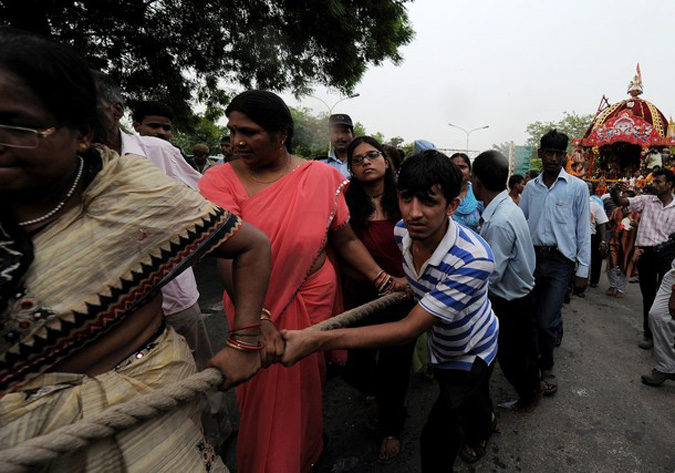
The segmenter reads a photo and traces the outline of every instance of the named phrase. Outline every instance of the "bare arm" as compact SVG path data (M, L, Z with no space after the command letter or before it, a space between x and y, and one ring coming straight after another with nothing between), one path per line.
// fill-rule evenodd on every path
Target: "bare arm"
M355 328L349 328L326 331L282 331L282 335L287 344L282 360L285 366L292 365L306 356L316 351L325 350L363 348L376 348L386 346L403 344L414 340L417 336L430 328L438 319L418 304L413 309L404 319L391 323Z
M226 283L230 286L226 288L236 308L235 321L235 326L243 326L258 323L269 282L271 267L271 256L269 242L265 234L253 226L244 222L236 233L212 252L213 256L230 259L231 274Z
M258 311L258 321L253 323L261 323L260 332L265 347L261 350L260 354L262 366L266 367L275 362L279 362L284 348L283 340L271 319L260 319L262 313ZM226 292L230 295L235 293L235 285L233 271L233 261L229 259L218 259L217 264L217 268L219 275L225 286ZM237 326L242 326L242 323Z
M372 284L382 270L372 257L361 241L357 238L349 224L331 233L331 241L336 251L357 271L363 275ZM396 279L396 282L391 289L396 290L404 290L407 284L403 279Z
M215 257L232 259L229 263L231 270L226 289L236 308L232 329L260 323L260 317L269 281L271 266L271 258L269 242L263 232L244 222L240 229L230 238L212 252ZM225 389L250 379L261 366L260 353L253 351L240 351L226 346L210 360L207 365L221 369L226 379L221 388ZM255 333L257 329L246 329L246 333Z
M610 191L611 198L617 206L622 207L628 206L630 202L627 198L621 196L621 186L613 186Z

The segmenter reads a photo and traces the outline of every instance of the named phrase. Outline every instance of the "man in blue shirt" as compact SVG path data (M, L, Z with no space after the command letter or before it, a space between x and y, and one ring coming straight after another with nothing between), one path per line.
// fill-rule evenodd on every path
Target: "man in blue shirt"
M315 160L323 162L335 168L343 174L348 180L351 176L348 166L347 157L347 149L354 138L354 128L352 120L349 115L343 114L334 114L329 117L329 124L330 140L332 149L327 156L320 157Z
M430 360L440 391L421 434L422 473L453 471L455 458L463 444L462 457L470 463L479 459L486 453L487 440L496 425L489 390L489 382L497 352L498 324L487 296L488 279L494 268L494 260L489 246L481 237L452 221L451 216L459 204L458 197L462 182L461 172L446 156L436 150L428 150L409 158L402 164L398 178L399 204L403 218L396 226L394 236L403 253L404 268L408 282L418 303L408 315L400 321L372 326L324 331L282 331L286 343L283 361L288 366L316 350L348 349L385 346L413 341L423 332L428 331Z
M553 353L558 335L562 329L562 307L569 282L574 272L573 284L575 293L583 292L587 284L590 262L590 209L587 186L582 180L568 174L563 167L566 157L566 150L569 140L567 135L551 130L541 137L538 153L543 165L543 172L527 184L522 194L520 206L527 220L536 255L535 286L534 292L539 330L539 349L542 378L550 388L544 394L552 394L553 387L557 388L552 370L554 363Z
M535 319L535 307L532 292L534 285L535 254L526 220L521 210L513 201L506 188L509 171L508 159L497 151L491 150L480 154L473 162L473 190L477 199L481 200L486 206L483 212L480 234L491 246L495 261L495 271L489 276L489 298L500 323L498 360L505 376L517 391L519 397L517 401L499 405L521 412L531 412L538 405L540 386L537 346L537 327Z

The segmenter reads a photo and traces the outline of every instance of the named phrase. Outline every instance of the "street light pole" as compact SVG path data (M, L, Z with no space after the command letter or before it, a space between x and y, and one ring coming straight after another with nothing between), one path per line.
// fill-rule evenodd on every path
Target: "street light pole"
M467 131L467 130L459 126L455 125L451 123L448 123L449 126L459 129L465 133L466 135L466 151L468 155L469 147L469 137L472 132L489 128L489 125L487 125L480 127L475 128Z
M328 111L328 116L332 115L333 109L340 103L347 100L359 97L360 95L358 92L349 96L343 98L337 101L331 106L319 97L313 96L309 96L317 100L318 100L325 105ZM328 154L332 153L332 144L329 136L329 141Z

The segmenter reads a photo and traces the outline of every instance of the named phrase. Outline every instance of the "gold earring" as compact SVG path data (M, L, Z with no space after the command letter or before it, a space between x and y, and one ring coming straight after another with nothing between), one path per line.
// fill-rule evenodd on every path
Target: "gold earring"
M88 150L89 149L89 145L85 142L80 142L78 146L78 151L80 152L84 152Z

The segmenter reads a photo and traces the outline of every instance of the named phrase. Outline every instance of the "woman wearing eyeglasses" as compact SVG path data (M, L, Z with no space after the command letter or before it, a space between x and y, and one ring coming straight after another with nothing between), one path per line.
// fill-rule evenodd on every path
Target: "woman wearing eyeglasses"
M259 318L269 277L269 244L265 236L233 214L214 205L184 185L174 182L144 157L132 155L120 156L104 146L91 144L97 122L96 89L89 67L67 47L16 30L0 28L0 451L167 386L196 373L195 361L185 340L163 322L161 287L206 253L234 259L237 308L227 346L208 362L225 373L224 388L247 380L260 368ZM203 435L199 398L139 425L101 440L73 454L60 457L49 464L49 472L227 471Z
M394 239L394 227L401 218L398 203L393 166L378 141L366 135L353 140L347 151L348 164L353 177L345 195L351 216L350 223L356 235L363 243L378 264L387 272L398 277L404 277L401 253ZM348 359L347 379L367 394L374 395L376 402L371 411L377 414L376 418L380 434L378 461L382 463L391 463L401 450L401 432L406 414L405 402L414 343L409 344L378 349L350 350ZM377 291L347 265L345 269L348 276L345 281L345 300L346 308L356 307L377 298ZM411 310L413 303L401 305L368 319L367 324L391 322L405 317Z

